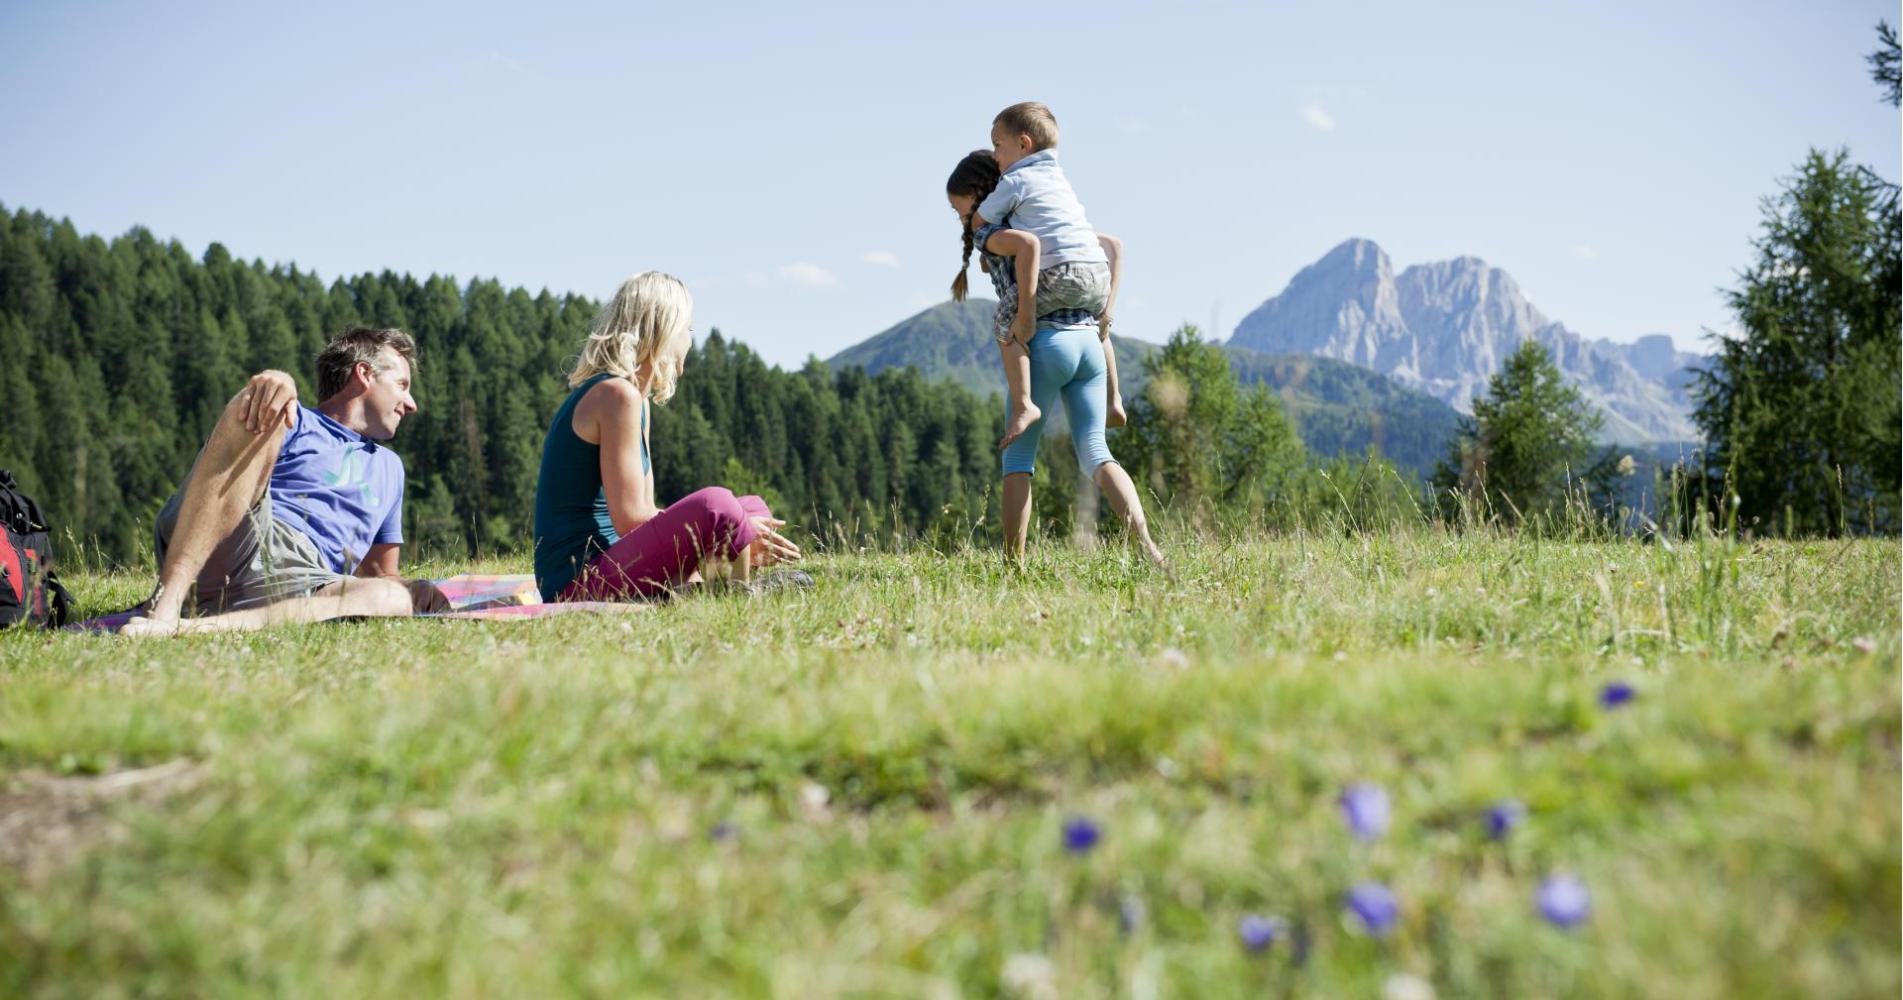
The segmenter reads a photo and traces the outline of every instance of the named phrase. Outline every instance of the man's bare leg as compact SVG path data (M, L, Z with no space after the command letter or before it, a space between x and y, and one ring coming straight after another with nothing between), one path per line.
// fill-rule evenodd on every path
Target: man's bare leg
M251 631L274 626L316 622L342 617L410 616L414 607L410 588L404 581L393 578L350 578L334 582L304 597L292 598L259 607L215 615L162 622L147 618L134 618L121 630L121 634L145 637L161 635L188 635L219 632Z
M1022 567L1026 545L1031 505L1032 476L1028 473L1009 473L1004 478L1001 494L1001 512L1003 527L1004 554L1008 563L1015 567Z
M246 426L244 419L250 387L231 398L193 465L182 495L175 526L159 573L160 591L143 618L158 625L178 621L183 600L216 546L236 530L244 517L263 495L283 442L285 427L276 421L255 433Z
M1156 567L1168 574L1169 568L1163 555L1150 536L1144 511L1133 483L1121 466L1115 462L1106 462L1098 467L1092 477L1123 523L1130 537L1138 543L1144 554Z

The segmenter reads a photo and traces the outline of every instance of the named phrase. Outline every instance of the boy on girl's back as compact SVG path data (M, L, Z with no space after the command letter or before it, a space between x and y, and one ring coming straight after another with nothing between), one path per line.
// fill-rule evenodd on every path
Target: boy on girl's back
M1035 301L1035 310L1020 309L1018 298L1002 294L995 328L1012 404L1002 445L1011 443L1042 416L1031 397L1030 363L1027 348L1040 319L1058 325L1097 324L1107 369L1107 426L1122 426L1126 421L1116 375L1114 350L1109 337L1120 268L1120 241L1094 232L1057 160L1058 128L1053 114L1040 102L1024 102L1008 107L995 118L991 130L992 149L1001 172L996 187L977 204L968 226L977 247L984 247L990 234L1007 228L1027 233L1037 239L1029 251L1035 262L1027 288L1019 289L1023 301ZM966 280L962 271L954 285L954 298L963 299Z

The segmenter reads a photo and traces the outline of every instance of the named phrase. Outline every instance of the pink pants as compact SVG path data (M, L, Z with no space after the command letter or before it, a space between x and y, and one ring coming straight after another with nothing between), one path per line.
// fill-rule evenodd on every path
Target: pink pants
M697 570L705 553L731 559L741 554L753 541L756 533L749 517L771 515L767 504L758 496L737 497L724 487L706 487L684 497L626 535L588 563L579 576L556 596L557 601L623 600L636 597L654 597L681 585Z

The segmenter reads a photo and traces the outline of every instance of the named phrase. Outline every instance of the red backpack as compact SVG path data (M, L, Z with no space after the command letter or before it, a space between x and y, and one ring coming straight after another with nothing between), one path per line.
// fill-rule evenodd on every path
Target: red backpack
M58 627L65 624L70 614L71 598L52 570L48 528L37 503L19 491L11 471L0 470L0 630L22 622L43 626Z

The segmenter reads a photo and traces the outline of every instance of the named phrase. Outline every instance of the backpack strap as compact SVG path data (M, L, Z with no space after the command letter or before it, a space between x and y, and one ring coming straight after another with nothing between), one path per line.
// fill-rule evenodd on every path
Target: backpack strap
M37 502L18 489L17 481L10 470L0 469L0 519L21 535L48 530L43 514Z

